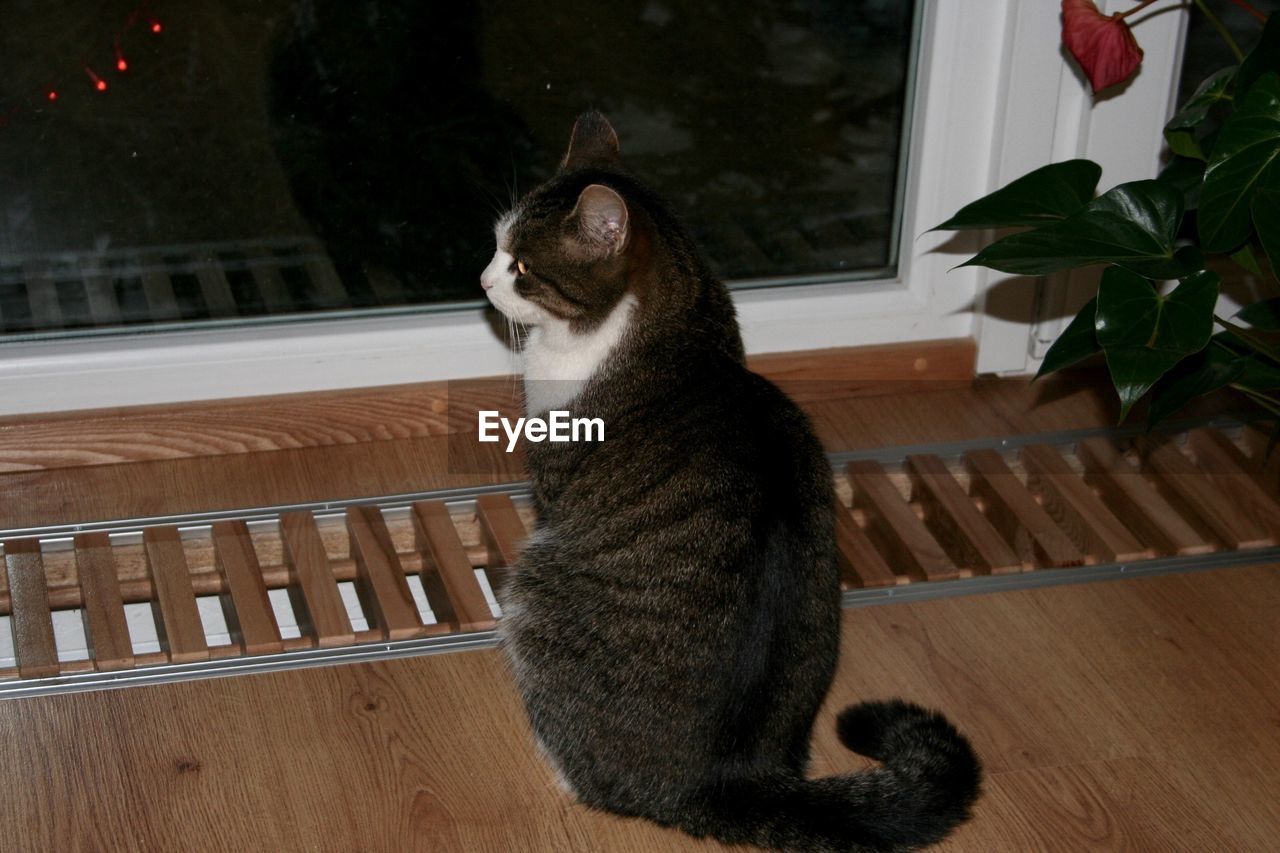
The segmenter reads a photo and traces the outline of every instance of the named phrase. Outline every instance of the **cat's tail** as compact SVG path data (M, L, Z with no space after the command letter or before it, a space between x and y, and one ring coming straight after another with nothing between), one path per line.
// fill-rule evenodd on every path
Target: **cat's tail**
M899 851L915 849L939 841L966 819L981 786L981 767L968 741L941 715L899 700L859 704L845 709L838 717L838 735L846 747L882 762L882 766L865 772L808 780L783 775L736 782L721 787L711 798L711 814L702 831L731 843L744 842L775 849L817 851Z

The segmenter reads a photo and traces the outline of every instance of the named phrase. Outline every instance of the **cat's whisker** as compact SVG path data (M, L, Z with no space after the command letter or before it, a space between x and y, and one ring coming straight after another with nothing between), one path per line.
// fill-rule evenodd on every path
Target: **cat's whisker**
M517 355L516 338L516 330L515 321L511 317L504 315L505 325L505 335L508 352L508 372L513 378L519 373L519 367Z
M501 219L511 207L504 205L501 196L489 186L474 178L469 181L476 194L475 197L489 207L495 219Z
M516 327L514 319L507 317L507 335L509 371L514 377L518 371L518 363L516 341Z
M517 373L519 368L515 355L513 340L514 333L514 325L508 317L505 330L505 342L507 350L508 373L514 377Z

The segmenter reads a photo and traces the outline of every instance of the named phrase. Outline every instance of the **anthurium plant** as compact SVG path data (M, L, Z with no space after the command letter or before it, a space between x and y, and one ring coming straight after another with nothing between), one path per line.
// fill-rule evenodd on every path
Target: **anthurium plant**
M1280 264L1280 16L1262 14L1242 0L1230 0L1258 17L1261 37L1246 56L1202 0L1195 0L1196 13L1208 15L1239 61L1211 75L1169 121L1164 131L1170 157L1157 178L1120 184L1096 196L1102 167L1082 158L1045 166L964 207L938 229L1018 229L995 240L966 262L1013 274L1040 276L1080 267L1104 265L1097 292L1049 349L1037 376L1055 372L1101 352L1119 398L1122 422L1137 401L1150 394L1147 421L1151 426L1198 396L1230 386L1280 417L1280 299L1263 299L1229 318L1216 314L1222 268L1232 263L1275 282ZM1107 17L1089 0L1062 0L1064 42L1097 93L1132 77L1143 57L1128 20L1155 0Z

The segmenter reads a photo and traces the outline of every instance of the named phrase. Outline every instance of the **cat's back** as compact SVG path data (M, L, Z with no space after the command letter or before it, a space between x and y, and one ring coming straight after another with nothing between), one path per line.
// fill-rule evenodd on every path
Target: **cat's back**
M804 412L777 387L728 355L705 355L682 364L628 365L586 389L575 410L603 420L605 440L598 444L564 445L544 444L530 447L529 466L536 488L543 493L543 517L555 521L584 516L597 528L613 519L624 525L650 526L703 510L729 521L753 526L785 524L809 527L816 513L819 529L808 531L822 539L821 517L828 513L833 499L830 472L821 447Z
M504 635L539 736L563 750L566 766L584 768L596 760L579 753L582 725L622 726L636 738L610 742L609 749L629 770L609 777L643 790L695 784L729 752L744 750L741 761L769 766L800 765L807 748L807 730L834 667L839 623L839 584L834 558L833 497L829 468L804 413L778 389L732 358L666 374L661 394L638 395L649 378L609 382L610 389L629 386L630 398L584 394L580 404L605 414L606 441L598 445L539 445L529 457L535 487L545 490L540 525L506 593ZM776 702L768 713L756 713L744 690Z

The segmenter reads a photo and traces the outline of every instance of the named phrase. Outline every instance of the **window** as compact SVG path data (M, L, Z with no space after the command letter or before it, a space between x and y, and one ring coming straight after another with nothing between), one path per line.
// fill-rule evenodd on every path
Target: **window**
M1221 35L1204 15L1197 13L1189 17L1178 94L1178 104L1183 103L1193 94L1197 86L1212 73L1233 64L1237 61ZM1212 5L1213 10L1236 43L1246 53L1256 44L1261 33L1261 23L1245 10L1232 4L1219 2ZM1250 0L1251 5L1266 15L1280 10L1280 3L1275 0Z
M0 82L7 112L0 147L10 165L7 220L0 234L0 335L72 335L385 309L478 306L477 276L492 253L491 222L517 189L543 180L554 170L575 114L588 104L606 111L623 138L627 162L681 207L722 277L750 284L892 276L897 252L899 166L912 35L912 3L869 0L776 0L751 4L671 0L615 5L579 0L514 4L483 2L443 6L410 0L171 3L107 0L83 15L56 4L30 4L9 16L5 35L16 72Z
M984 308L987 272L963 267L964 239L928 230L961 206L1038 165L1073 154L1069 131L1086 102L1057 59L1058 5L998 0L777 0L754 4L651 0L606 8L599 3L473 4L460 10L402 0L225 0L199 4L98 0L73 16L28 3L0 28L0 51L23 58L0 83L0 414L235 397L510 373L515 362L470 294L489 253L493 212L556 165L573 113L598 106L618 125L629 161L675 201L734 290L748 352L766 352L975 336L982 370L1023 370L1027 364L1027 319ZM1181 15L1155 16L1164 42L1146 38L1147 66L1135 86L1169 86L1159 67L1179 50ZM1136 121L1127 107L1092 119L1098 146L1114 151L1097 129ZM1137 151L1138 169L1154 168L1153 156ZM117 38L127 69L115 71ZM430 22L413 18L430 5Z

